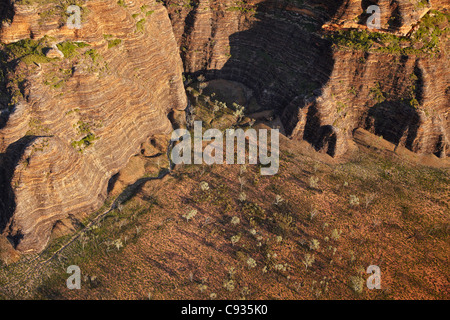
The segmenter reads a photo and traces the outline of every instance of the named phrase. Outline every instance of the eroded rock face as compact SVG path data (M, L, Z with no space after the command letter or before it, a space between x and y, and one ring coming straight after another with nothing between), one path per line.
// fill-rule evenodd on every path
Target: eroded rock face
M8 83L20 83L16 91L10 86L9 108L5 101L2 108L3 123L0 127L0 148L1 158L0 193L1 231L12 239L17 249L23 252L39 251L44 248L54 227L59 223L73 217L79 219L99 208L105 200L108 180L122 168L134 154L139 153L141 144L156 134L170 134L172 127L167 115L174 110L184 110L187 103L182 80L182 64L167 12L163 5L147 0L126 1L123 7L115 1L101 0L80 1L83 8L82 29L70 29L61 21L60 10L49 1L48 5L35 4L23 5L18 1L12 6L12 21L3 24L0 35L0 42L13 44L3 47L3 52L28 45L18 40L33 38L32 44L41 41L40 46L51 48L55 45L66 55L64 59L44 59L40 54L19 60L18 65L9 60Z
M432 153L442 157L450 156L450 120L449 116L450 100L449 80L445 65L449 63L448 36L440 37L440 51L433 54L387 52L338 48L324 37L330 30L338 31L355 28L366 31L367 7L373 4L379 5L381 12L381 32L391 35L404 35L413 32L425 14L431 10L449 10L447 1L411 1L407 0L389 1L337 1L313 0L295 4L291 1L261 1L255 0L237 4L233 1L195 1L192 8L177 6L175 0L166 2L183 59L185 72L195 76L202 72L210 79L221 78L240 82L252 89L260 105L268 109L275 109L280 116L287 134L293 138L307 140L319 150L326 152L333 156L340 156L347 151L348 142L356 128L365 128L396 144L403 145L415 152ZM448 22L444 21L438 28L448 28Z
M288 119L293 114L299 119L292 128L292 135L303 138L316 145L316 139L322 139L316 133L323 126L332 126L337 131L336 135L338 142L335 154L341 154L346 151L345 142L351 138L353 130L357 128L364 128L397 145L402 145L415 152L426 153L433 153L439 156L450 155L441 144L445 138L448 145L450 121L448 114L449 108L448 82L444 65L447 58L426 59L413 57L391 55L388 62L385 54L367 54L356 52L336 52L335 68L327 85L323 88L320 96L313 99L314 103L305 103L305 107L298 109L298 104L294 104L290 109L285 109L284 119ZM414 86L416 87L415 95L420 106L415 108L404 101ZM377 97L377 93L383 95ZM310 110L311 106L315 111Z
M18 250L25 252L42 250L54 229L60 233L70 228L71 222L90 213L102 204L106 195L108 182L155 134L168 134L172 128L168 115L182 128L184 124L184 109L187 103L182 81L182 71L193 77L203 73L208 79L224 79L242 83L252 91L259 105L274 112L281 120L287 135L295 139L305 139L318 149L335 157L344 154L355 129L363 128L416 152L433 153L440 157L450 156L448 52L448 36L441 39L441 50L433 55L389 53L385 51L369 52L353 48L339 48L324 36L328 29L337 31L349 28L365 29L366 7L375 3L381 7L382 33L402 35L411 33L429 9L446 10L449 4L443 0L418 1L312 0L299 1L257 0L238 2L231 0L194 0L188 5L177 0L163 1L164 5L148 0L102 0L76 1L82 8L82 29L68 29L65 7L56 5L56 1L12 0L0 9L1 26L0 121L0 207L1 217L0 230L12 240ZM414 107L408 104L406 100L414 101Z
M367 8L372 5L377 5L380 9L381 19L380 24L381 30L383 30L402 35L407 35L417 24L420 20L430 9L441 10L448 8L448 2L444 0L391 0L347 0L341 2L336 12L325 26L329 27L354 28L366 28L366 23L367 19L371 14L367 12Z

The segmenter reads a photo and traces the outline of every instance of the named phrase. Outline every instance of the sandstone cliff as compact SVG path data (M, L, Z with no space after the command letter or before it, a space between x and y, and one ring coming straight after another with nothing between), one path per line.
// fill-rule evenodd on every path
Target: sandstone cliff
M367 12L367 8L372 5L376 5L380 7L381 20L380 22L381 30L398 34L405 35L409 33L415 28L422 17L432 9L437 10L443 10L448 8L448 2L444 0L418 0L408 1L396 0L392 1L384 0L346 0L344 1L338 1L339 7L336 12L326 24L326 26L338 26L342 28L365 28L366 19L371 15Z
M433 10L447 11L449 4L445 1L273 1L194 1L188 8L175 0L166 2L183 59L185 72L194 75L203 73L210 78L223 78L240 82L252 89L263 107L278 110L287 133L294 138L308 140L318 149L335 156L345 154L354 129L363 127L396 144L400 144L416 152L431 153L444 157L449 155L449 108L450 104L449 77L446 69L449 59L448 46L448 15ZM367 7L372 4L379 5L381 12L381 33L366 32ZM359 33L348 28L364 30ZM368 44L366 38L375 38ZM400 36L412 33L408 38Z
M169 133L171 126L167 114L186 107L186 98L182 81L182 72L188 79L203 74L209 79L225 79L239 82L250 88L262 109L272 109L289 137L307 140L317 149L336 157L345 153L356 129L363 128L415 152L430 153L443 157L450 155L450 81L447 71L449 52L448 1L397 0L393 1L335 0L257 0L245 1L223 0L164 1L136 0L12 0L0 9L1 28L0 117L1 188L0 201L1 220L0 229L22 251L42 250L54 229L80 219L99 207L105 199L109 179L117 173L152 135ZM366 31L366 7L372 4L380 5L382 30ZM82 29L68 29L65 10L70 3L82 7Z
M43 249L51 234L53 227L62 223L70 225L71 220L82 218L100 207L105 199L108 180L126 165L131 156L139 152L141 144L154 134L169 133L172 128L167 116L173 110L183 110L187 104L182 81L182 65L168 15L162 4L144 0L119 2L106 0L76 1L42 1L24 0L11 3L0 33L3 56L2 122L0 126L1 180L0 210L2 219L1 230L13 240L18 250L26 252ZM68 29L65 23L65 5L78 3L82 8L82 29ZM64 58L54 58L62 53Z

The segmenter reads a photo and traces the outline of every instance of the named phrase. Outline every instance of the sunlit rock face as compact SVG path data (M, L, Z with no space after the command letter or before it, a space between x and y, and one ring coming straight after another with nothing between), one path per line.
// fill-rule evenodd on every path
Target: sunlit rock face
M82 29L68 29L64 12L51 1L16 1L5 14L7 18L3 24L0 39L4 54L25 47L38 55L22 58L19 54L3 57L8 64L3 81L2 118L0 125L0 150L1 156L0 197L1 229L22 252L40 251L44 248L55 226L81 219L101 206L106 198L108 180L126 165L131 156L139 152L141 144L154 134L169 134L172 128L167 116L173 110L183 110L187 103L182 80L182 64L166 7L153 1L126 1L123 7L116 1L99 0L81 1L82 13ZM63 59L44 56L54 46L66 55ZM32 38L31 44L17 41ZM36 50L29 49L40 42Z

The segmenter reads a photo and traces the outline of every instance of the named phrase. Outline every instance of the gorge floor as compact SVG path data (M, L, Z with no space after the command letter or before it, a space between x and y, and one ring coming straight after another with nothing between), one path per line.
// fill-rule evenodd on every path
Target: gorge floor
M326 299L346 298L351 299L448 298L448 244L449 170L421 165L406 149L400 148L394 153L394 145L362 130L356 135L354 149L345 159L337 160L316 151L307 143L281 138L279 175L261 177L258 165L181 165L160 180L147 181L122 207L111 210L95 224L84 223L84 233L68 245L39 270L28 269L35 261L18 263L1 269L0 281L4 284L6 279L34 279L29 283L22 281L14 291L2 292L3 297L28 297L50 299ZM81 290L70 290L66 288L67 268L70 264L80 266L83 278ZM369 290L365 286L368 265L379 265L382 276L382 290ZM50 257L73 236L69 235L53 241L37 260ZM208 115L203 106L196 105L193 112L198 117ZM184 218L192 209L198 213L191 219Z

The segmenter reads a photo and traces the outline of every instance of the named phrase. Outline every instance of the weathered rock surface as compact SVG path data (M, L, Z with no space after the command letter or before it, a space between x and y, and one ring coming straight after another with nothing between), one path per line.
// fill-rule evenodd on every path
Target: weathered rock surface
M260 105L267 109L277 109L289 137L308 140L316 148L336 157L345 153L355 128L365 128L394 143L402 145L415 152L435 154L444 157L450 155L450 94L447 67L449 60L449 47L448 36L441 37L440 52L433 55L388 53L338 49L323 37L323 30L333 26L334 30L343 30L347 28L367 29L365 25L368 16L365 12L369 5L377 4L381 9L382 32L399 35L409 33L429 10L448 10L449 4L445 1L357 1L304 1L300 4L295 4L291 1L249 1L237 4L233 1L195 1L192 9L177 5L177 1L165 1L170 14L187 73L195 75L203 73L210 79L222 78L243 83L253 91ZM413 108L404 101L416 99L418 104ZM378 100L374 98L378 92L383 95ZM447 23L438 27L444 29L449 27Z
M50 49L49 47L45 53L46 57L51 58L58 58L62 59L64 58L64 54L58 49L56 45L53 45Z
M155 171L157 164L142 159L158 159L149 139L156 134L168 134L172 128L169 118L179 127L185 126L183 111L187 103L182 81L182 71L194 78L203 73L208 80L223 79L242 83L251 90L262 110L274 110L274 116L291 138L307 140L317 149L336 157L345 153L356 129L363 128L409 150L445 157L450 155L450 94L448 36L441 37L440 51L433 54L403 54L337 47L324 35L330 30L365 29L366 7L372 4L380 5L383 34L409 35L429 10L448 10L448 1L440 0L421 1L307 0L303 1L257 0L237 2L233 0L195 0L188 3L177 0L158 2L147 0L104 0L76 1L82 8L82 29L67 28L65 6L74 1L34 0L12 0L0 9L1 68L0 73L0 189L0 230L11 239L18 250L25 252L42 250L53 232L60 234L71 228L71 222L92 212L104 202L109 180L124 168L115 192L141 174ZM405 99L416 102L412 108ZM444 22L439 28L449 28Z
M18 0L12 6L12 20L2 25L0 41L7 44L31 37L36 41L46 36L43 43L51 48L53 44L66 45L60 48L66 58L40 61L21 60L7 75L10 84L19 76L21 85L13 105L4 103L2 109L3 123L0 127L0 149L1 157L0 194L1 230L14 241L16 248L25 253L44 249L54 227L58 231L61 221L73 217L79 219L91 213L102 205L106 196L108 180L128 163L131 157L140 152L140 146L152 135L170 133L172 127L167 115L174 110L183 110L186 106L186 98L182 81L182 64L167 12L163 5L147 0L125 1L126 6L107 0L93 0L82 2L83 12L81 29L70 29L61 22L60 10L52 1L47 5L41 5L39 1L23 6ZM90 46L77 46L76 41ZM4 53L8 50L4 44Z

